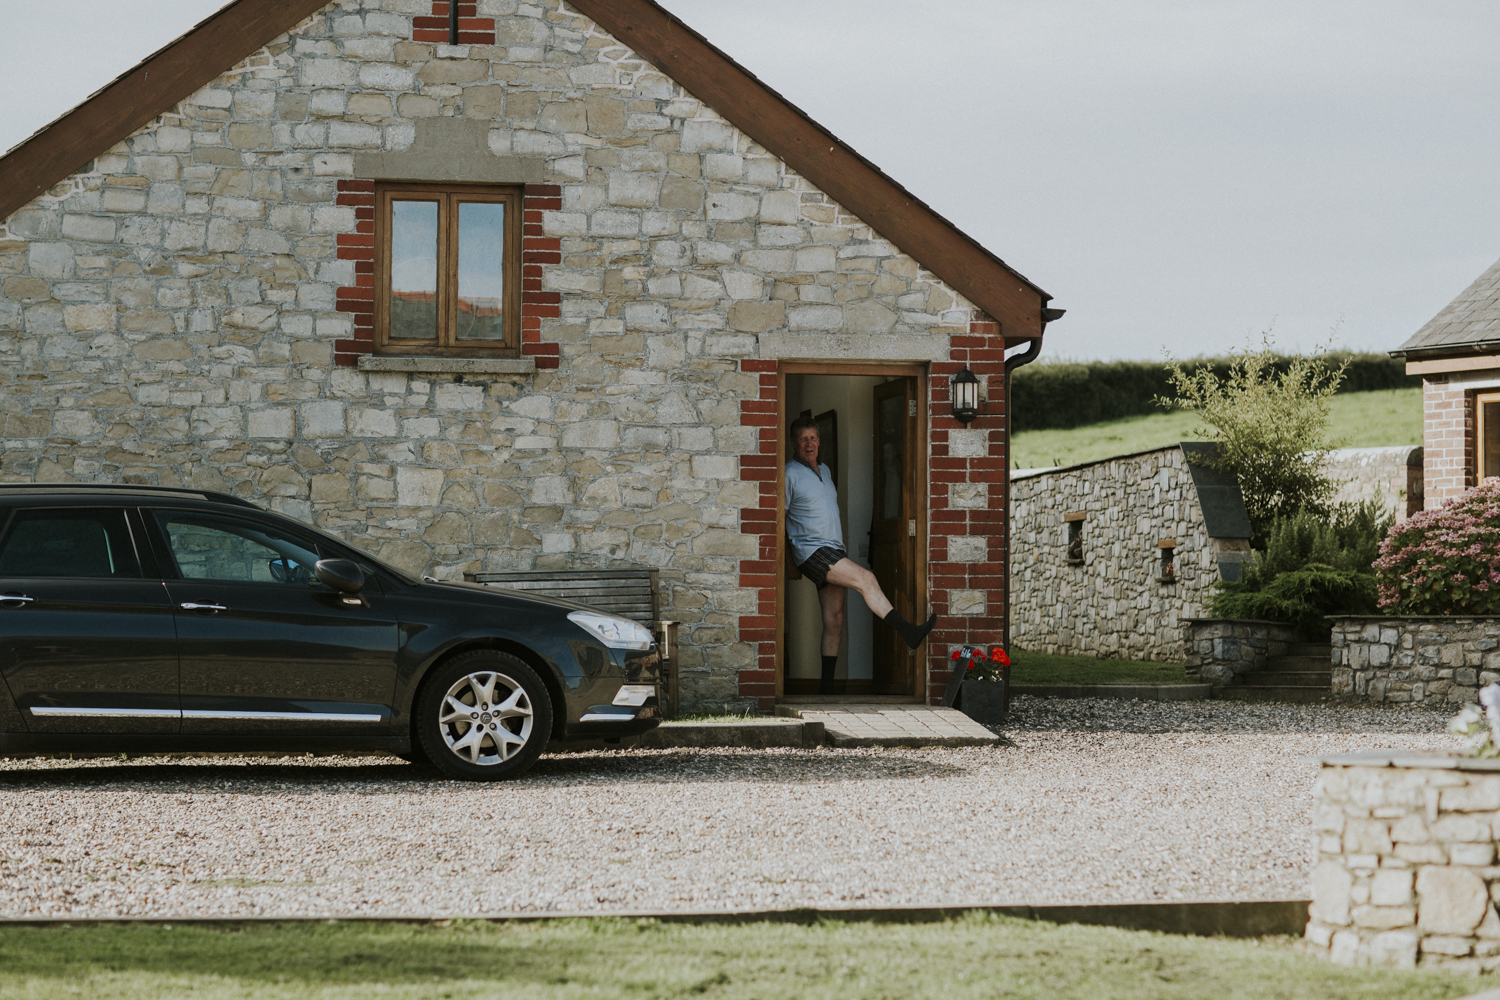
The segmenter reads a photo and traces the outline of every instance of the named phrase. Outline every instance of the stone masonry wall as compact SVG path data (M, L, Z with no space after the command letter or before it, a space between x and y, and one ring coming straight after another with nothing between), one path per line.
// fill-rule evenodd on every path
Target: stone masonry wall
M1220 572L1182 449L1174 447L1055 472L1045 472L1012 479L1011 642L1019 648L1048 653L1071 653L1180 661L1184 654L1180 619L1202 615L1203 601ZM1083 565L1069 565L1066 514L1084 512ZM1175 538L1175 582L1160 583L1160 541Z
M1459 706L1477 701L1479 687L1500 681L1500 617L1432 617L1343 617L1335 619L1332 631L1334 695L1363 699L1375 704L1402 704L1423 703Z
M414 18L434 15L431 0L341 0L273 42L0 225L0 364L5 480L135 482L228 490L333 531L409 570L457 580L464 571L634 564L661 567L666 615L682 622L683 704L746 703L739 679L765 652L739 634L739 616L765 616L764 589L742 583L742 564L764 561L759 528L745 530L745 512L762 508L764 486L740 462L763 449L764 378L785 357L938 358L981 317L942 282L587 19L550 0L479 0L474 16L494 19L495 45L413 42ZM354 173L355 154L408 148L420 118L482 120L494 155L545 160L544 196L558 201L525 222L557 250L526 277L556 302L536 318L536 343L551 345L559 367L530 374L469 376L367 371L335 364L335 343L355 340L352 313L339 310L338 289L364 286L339 241L369 233L364 193ZM1176 506L1176 534L1192 538L1193 517L1166 473L1160 498ZM945 539L948 550L987 554L998 526L983 535ZM1183 613L1148 601L1128 616Z
M1500 896L1500 868L1495 867L1500 817L1500 762L1381 753L1326 757L1316 786L1313 822L1317 862L1312 875L1312 903L1305 937L1313 951L1339 964L1408 967L1418 965L1462 972L1493 972L1500 967L1500 919L1492 899Z
M1291 645L1299 641L1295 627L1284 623L1241 619L1188 619L1184 621L1185 671L1189 679L1198 679L1219 686L1243 684L1250 673L1265 669L1269 658L1287 654Z

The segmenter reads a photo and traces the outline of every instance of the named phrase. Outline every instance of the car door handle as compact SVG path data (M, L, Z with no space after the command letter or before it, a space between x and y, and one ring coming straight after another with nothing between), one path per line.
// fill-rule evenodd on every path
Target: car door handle
M210 603L184 602L178 606L185 610L219 612L228 610L226 606Z
M5 594L0 596L0 603L17 602L24 604L34 603L36 599L29 596L14 594Z

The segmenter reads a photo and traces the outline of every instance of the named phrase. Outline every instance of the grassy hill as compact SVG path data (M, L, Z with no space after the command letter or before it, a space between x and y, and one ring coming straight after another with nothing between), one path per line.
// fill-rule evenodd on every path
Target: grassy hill
M1198 418L1192 412L1172 411L1067 429L1034 430L1015 434L1012 468L1074 465L1200 438ZM1422 403L1420 387L1334 395L1330 402L1330 430L1337 447L1371 447L1393 445L1416 445L1422 443Z

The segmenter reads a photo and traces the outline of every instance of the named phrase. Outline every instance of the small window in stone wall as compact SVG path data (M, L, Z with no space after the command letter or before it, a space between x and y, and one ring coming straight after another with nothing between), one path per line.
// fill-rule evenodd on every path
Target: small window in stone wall
M1176 581L1175 570L1175 552L1176 542L1175 537L1159 540L1159 549L1160 557L1158 580L1163 583L1172 583Z
M445 354L474 356L518 354L520 341L521 273L521 190L503 187L381 184L376 186L375 337L377 353L416 355Z
M1067 564L1073 566L1081 566L1085 564L1084 551L1084 533L1085 513L1081 512L1067 513L1064 517L1067 529L1067 537L1066 560Z

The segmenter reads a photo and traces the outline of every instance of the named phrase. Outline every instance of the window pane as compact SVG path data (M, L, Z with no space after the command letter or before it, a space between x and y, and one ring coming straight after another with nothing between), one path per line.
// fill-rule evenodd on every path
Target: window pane
M296 585L304 586L314 583L313 571L319 555L301 541L292 539L265 525L218 517L157 511L156 516L167 538L180 573L184 579Z
M141 574L126 527L123 512L116 510L40 510L19 512L0 551L0 577L50 577L139 578Z
M414 339L437 340L438 203L434 201L392 201L391 261L391 297L389 313L389 338L394 339Z
M503 316L503 298L505 207L503 203L466 202L459 205L458 308L456 338L462 340L500 341L504 339Z
M1484 401L1482 416L1483 435L1480 479L1500 476L1500 401Z
M881 452L880 510L878 515L883 520L902 516L903 500L903 469L907 403L904 396L893 396L880 400L878 413L879 425L878 429Z

